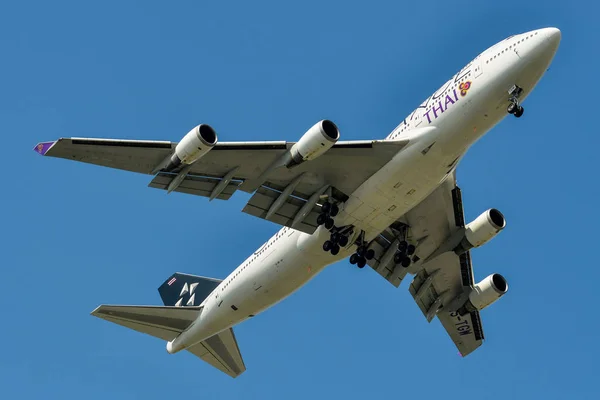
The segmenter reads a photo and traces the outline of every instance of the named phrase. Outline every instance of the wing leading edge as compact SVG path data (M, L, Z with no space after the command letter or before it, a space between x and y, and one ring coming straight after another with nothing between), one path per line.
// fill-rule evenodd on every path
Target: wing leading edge
M275 141L259 142L219 142L207 153L191 165L167 173L159 168L173 152L178 143L161 141L79 138L62 138L54 142L39 143L34 149L40 155L65 159L154 176L148 186L169 192L173 191L205 197L227 200L238 190L254 193L243 211L251 215L312 234L316 228L316 216L319 211L318 201L312 201L314 195L326 187L330 196L343 200L389 161L408 144L407 140L398 141L378 140L338 142L320 157L293 167L277 166L277 161L293 146L294 142Z

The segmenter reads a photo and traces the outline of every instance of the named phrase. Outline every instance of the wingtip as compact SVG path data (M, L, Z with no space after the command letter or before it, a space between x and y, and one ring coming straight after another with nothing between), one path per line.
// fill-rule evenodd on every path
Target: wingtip
M57 141L54 141L50 142L43 142L39 143L34 147L34 151L41 155L45 155L48 151L56 142Z

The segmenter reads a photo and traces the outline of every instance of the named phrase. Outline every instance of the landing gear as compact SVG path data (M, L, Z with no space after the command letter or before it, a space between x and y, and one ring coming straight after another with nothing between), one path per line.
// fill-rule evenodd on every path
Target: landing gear
M323 246L323 250L327 252L331 252L332 255L337 255L340 251L342 247L347 247L349 240L348 235L352 234L352 228L353 227L349 226L339 228L337 227L332 227L331 232L330 239L324 242ZM327 224L324 225L327 227Z
M360 268L364 268L364 267L366 264L366 259L361 257L356 253L355 253L353 254L352 254L349 260L350 264L355 265L355 264Z
M395 264L400 265L405 268L407 268L411 265L412 261L416 258L418 260L417 256L410 258L415 253L416 249L415 245L409 244L405 239L399 242L397 251L395 254L393 259Z
M516 103L512 103L508 106L507 111L509 114L513 114L516 118L520 118L523 114L524 112L524 108Z
M324 224L324 225L327 230L331 230L334 226L334 220L331 218L327 218Z
M339 207L335 204L329 202L325 202L321 207L321 212L317 218L317 225L324 225L327 230L331 230L334 226L334 221L332 217L335 217L339 212Z
M364 268L368 260L373 259L375 255L375 251L368 248L368 243L364 239L364 231L361 231L361 233L358 240L357 239L358 246L355 253L351 255L350 260L349 260L352 265L356 264L360 268Z
M514 84L508 92L509 94L509 100L510 104L507 108L507 112L514 115L516 118L520 118L524 112L524 108L520 105L519 98L523 90L523 89L515 85Z
M325 241L322 247L323 247L323 250L327 252L331 252L332 255L336 255L338 254L340 250L340 246L336 243L330 240L326 240L328 241Z
M322 213L323 214L319 214L319 216L317 218L317 224L320 225L324 225L328 218L327 215Z
M337 205L327 202L326 202L322 205L321 212L327 214L332 217L334 217L339 213L339 209Z

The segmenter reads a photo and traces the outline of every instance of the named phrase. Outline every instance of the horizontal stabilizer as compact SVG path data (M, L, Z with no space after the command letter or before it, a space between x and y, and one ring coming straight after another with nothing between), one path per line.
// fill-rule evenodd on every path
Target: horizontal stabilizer
M186 349L188 351L225 373L234 378L238 376L246 370L233 330L231 328L211 337L204 341Z
M93 311L92 315L151 336L170 341L174 339L194 322L202 312L203 307L190 306L186 307L174 306L138 306L116 305L101 305ZM214 367L233 377L237 377L246 370L233 330L230 328L201 342L186 349L188 351Z
M137 331L155 337L168 341L172 340L176 337L192 323L201 313L202 307L177 307L155 306L138 306L116 305L101 305L92 312L92 315Z

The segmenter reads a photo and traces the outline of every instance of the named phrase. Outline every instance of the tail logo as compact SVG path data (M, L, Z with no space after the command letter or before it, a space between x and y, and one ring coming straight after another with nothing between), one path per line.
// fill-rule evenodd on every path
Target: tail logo
M180 297L175 306L178 307L182 306L182 305L184 301L184 297L189 294L189 298L186 303L185 305L188 306L194 306L195 304L195 290L198 285L198 283L193 283L189 285L186 281L180 293L179 297ZM171 280L174 281L175 277Z

